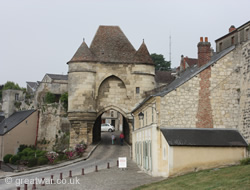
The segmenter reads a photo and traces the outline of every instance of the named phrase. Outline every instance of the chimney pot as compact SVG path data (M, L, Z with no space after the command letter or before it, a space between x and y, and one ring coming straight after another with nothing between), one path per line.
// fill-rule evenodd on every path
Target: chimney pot
M200 42L203 42L203 37L200 37Z
M229 33L237 29L235 27L234 25L230 25L232 26L229 28Z
M205 42L208 42L208 37L205 37Z

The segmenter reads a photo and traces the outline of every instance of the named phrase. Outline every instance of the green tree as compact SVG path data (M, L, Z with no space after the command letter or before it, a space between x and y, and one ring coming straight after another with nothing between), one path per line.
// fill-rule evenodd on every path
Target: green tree
M155 64L155 70L167 71L171 69L171 62L169 61L165 61L165 59L162 54L158 54L155 53L151 54L151 57L153 61Z
M49 104L52 103L54 103L56 101L56 97L55 94L50 93L52 92L47 92L45 96L45 102Z
M5 90L11 89L16 90L21 90L26 91L26 89L25 88L21 88L18 84L11 81L7 81L4 85L3 89L1 90L0 91L0 101L2 98L2 91Z

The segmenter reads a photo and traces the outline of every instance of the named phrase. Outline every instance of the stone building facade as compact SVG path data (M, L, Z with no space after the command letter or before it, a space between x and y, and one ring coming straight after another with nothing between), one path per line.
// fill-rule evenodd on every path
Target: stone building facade
M68 63L68 84L69 100L68 117L71 123L70 142L72 146L83 140L88 144L100 140L100 132L101 116L103 112L111 109L120 112L124 118L123 132L125 133L125 139L131 143L132 119L131 110L144 98L144 92L148 91L155 88L155 68L144 41L138 50L134 48L118 26L100 26L89 48L83 40L81 45L73 57Z
M250 40L250 21L249 21L245 23L236 29L234 25L232 25L229 29L229 33L221 37L216 40L215 39L216 45L216 52L218 53L233 45L235 45L243 43L249 40Z
M7 118L15 112L20 110L20 108L23 101L24 103L25 97L25 95L22 90L17 90L9 89L7 90L3 90L2 101L2 109L4 113L5 118Z
M210 128L211 130L230 129L238 130L247 142L250 143L249 106L249 87L250 89L249 76L250 40L233 45L216 54L211 57L211 53L210 44L206 37L204 42L202 37L198 45L198 65L188 69L169 85L160 92L152 95L143 100L140 105L132 111L135 117L133 137L133 159L144 169L153 175L165 175L169 174L168 168L164 171L162 170L164 161L164 154L171 156L165 159L171 158L172 152L166 152L168 147L164 148L163 138L160 129L169 128L181 129L188 128L196 129L199 128ZM144 116L142 121L139 118L139 114ZM154 173L154 168L157 168L159 173ZM193 169L196 167L193 164Z

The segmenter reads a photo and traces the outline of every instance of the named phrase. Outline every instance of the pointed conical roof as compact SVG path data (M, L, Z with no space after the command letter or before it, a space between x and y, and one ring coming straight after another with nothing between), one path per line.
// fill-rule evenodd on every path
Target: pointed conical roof
M124 63L122 62L128 63L133 62L133 58L136 51L132 45L118 26L99 26L99 27L93 40L90 46L90 51L93 52L96 57L97 57L98 61L105 62L118 62Z
M79 62L92 61L96 61L96 57L94 55L90 50L85 42L83 41L81 45L76 52L72 58L68 63L73 62Z
M144 39L143 42L138 50L135 55L134 59L136 63L143 63L154 64L152 58L151 58L145 43L144 44Z

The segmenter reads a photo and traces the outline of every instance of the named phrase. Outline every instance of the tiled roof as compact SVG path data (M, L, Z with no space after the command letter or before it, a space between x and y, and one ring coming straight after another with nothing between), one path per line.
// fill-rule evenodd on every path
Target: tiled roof
M170 74L173 72L169 71L155 71L155 79L156 83L165 83L169 84L170 83L174 80L175 80L175 77L172 75Z
M183 128L160 128L161 131L166 140L170 146L193 146L214 147L245 147L248 145L247 143L238 131L233 129L211 129Z
M85 42L83 42L73 57L68 63L73 62L82 62L93 61L113 63L142 63L153 64L152 60L144 42L137 52L124 34L121 29L117 26L99 26L99 27L89 48L88 47Z
M36 90L37 86L38 88L38 83L36 82L26 82L28 86L29 84L30 88L33 88L31 89Z
M45 74L48 75L51 79L58 80L68 80L68 75L64 75L54 74Z
M189 67L191 67L197 64L198 63L198 59L185 57L184 60L186 60L184 61L188 63Z
M72 58L68 63L73 62L89 61L96 61L96 57L94 55L90 50L85 42L82 42L81 46L78 49Z
M3 120L0 124L0 135L3 135L8 132L14 128L20 123L28 117L37 110L28 110L26 111L22 111L16 112L9 117ZM4 134L4 127L7 126L7 129Z
M143 63L154 64L152 59L144 42L144 40L142 44L140 47L137 52L136 51L135 57L134 59L136 63Z
M99 61L106 62L133 62L134 55L136 51L132 45L122 31L119 26L99 26L99 27L93 40L90 46L90 49L98 59Z

